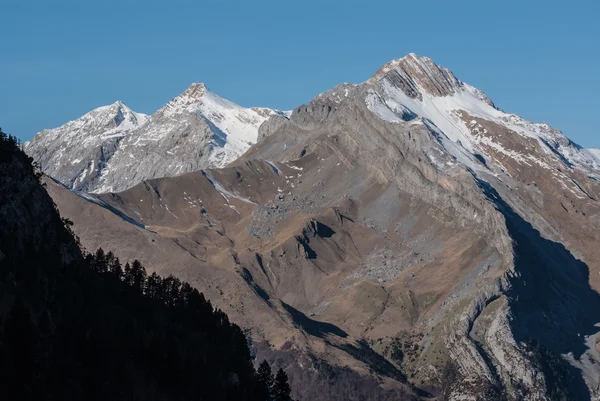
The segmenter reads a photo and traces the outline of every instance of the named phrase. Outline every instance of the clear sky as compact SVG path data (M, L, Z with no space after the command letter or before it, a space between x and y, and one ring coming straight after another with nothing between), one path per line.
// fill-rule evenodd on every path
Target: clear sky
M453 1L305 0L254 1L242 0L144 0L0 0L0 127L27 141L39 130L58 126L96 107L122 100L136 111L152 113L194 82L203 82L217 94L243 105L291 109L342 82L363 82L385 63L413 51L453 70L458 77L486 92L499 107L537 122L548 122L585 147L600 147L600 129L597 123L600 112L600 1L476 0Z

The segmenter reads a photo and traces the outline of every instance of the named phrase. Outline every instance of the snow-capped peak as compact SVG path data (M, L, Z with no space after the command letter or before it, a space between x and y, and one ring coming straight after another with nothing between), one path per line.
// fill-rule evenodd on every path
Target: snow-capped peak
M380 79L385 78L393 83L404 91L409 97L421 99L425 93L434 96L446 96L455 93L461 89L463 85L462 81L458 80L450 70L436 64L430 59L426 57L421 57L411 52L410 54L402 58L391 61L379 69L372 79Z
M181 115L196 115L209 124L212 130L216 130L215 135L217 139L214 143L214 152L212 156L212 160L215 166L221 166L232 161L244 152L257 141L258 128L266 119L276 112L270 109L260 108L246 108L219 96L213 92L204 83L193 83L182 93L171 101L152 116L153 120L158 118L179 119Z
M161 113L167 115L172 115L184 112L202 112L205 104L210 109L212 104L215 106L211 108L234 109L244 109L244 108L215 94L214 92L210 91L206 85L202 83L193 83L183 92L178 96L173 99L157 112L157 114Z
M97 177L100 170L112 155L121 140L146 122L148 117L144 114L134 112L120 100L115 103L97 108L76 119L56 128L43 130L25 145L25 149L41 166L44 172L70 187L87 190L89 182Z
M184 93L186 95L192 97L196 97L198 98L203 96L204 94L208 89L204 83L200 82L196 83L192 83Z
M77 137L79 141L85 142L88 138L109 133L114 133L133 129L141 125L147 120L148 116L142 113L135 112L121 101L108 105L99 107L74 120L68 122L60 127L44 130L36 135L32 143L37 139L57 140L58 139L69 142Z
M473 154L481 151L479 142L481 138L473 135L472 128L466 123L464 113L471 117L485 119L505 127L517 135L537 139L546 152L561 156L562 161L571 166L588 172L600 170L597 154L575 144L558 131L546 124L535 124L516 115L503 112L480 90L460 80L448 69L435 63L427 57L420 57L412 53L402 58L391 61L378 70L376 74L364 83L371 87L365 99L368 108L382 119L394 123L402 123L420 117L419 121L429 126L432 124L447 137L469 153ZM454 154L456 158L463 157L465 152L461 150L461 154ZM501 146L495 142L492 146ZM489 142L494 139L484 139Z
M135 112L129 108L126 104L119 100L110 106L115 112L115 124L122 130L128 129L126 130L132 129L138 126L144 124L148 117L146 114L140 113Z

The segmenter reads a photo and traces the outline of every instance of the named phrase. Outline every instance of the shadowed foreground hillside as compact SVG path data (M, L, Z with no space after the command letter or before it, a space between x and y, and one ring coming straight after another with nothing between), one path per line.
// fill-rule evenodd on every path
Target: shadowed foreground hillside
M93 255L83 255L70 229L70 222L60 218L53 203L40 183L29 158L20 150L15 139L0 132L0 399L92 400L265 400L266 388L254 369L244 333L223 312L214 309L201 293L171 276L163 278L155 274L148 276L139 262L123 265L112 254L99 250ZM288 401L287 378L284 372L279 372L275 381L277 400Z

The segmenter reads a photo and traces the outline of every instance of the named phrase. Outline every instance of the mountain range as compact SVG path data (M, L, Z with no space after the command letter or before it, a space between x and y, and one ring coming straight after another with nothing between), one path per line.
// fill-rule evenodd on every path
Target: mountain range
M210 167L221 167L234 160L256 142L259 127L270 115L283 113L265 108L243 108L213 93L202 84L194 83L185 91L150 116L134 112L121 101L95 109L81 117L60 127L42 131L35 136L32 141L25 144L25 150L35 158L44 172L61 181L70 188L87 192L104 192L124 190L146 179L175 175Z
M288 371L296 400L388 399L517 400L600 399L600 295L600 203L600 151L582 148L548 125L534 123L501 110L486 95L427 58L412 54L384 65L362 84L341 84L289 112L241 107L219 97L197 83L149 117L132 111L120 102L95 110L59 128L43 131L24 147L46 174L47 189L63 216L69 218L84 248L108 248L123 260L138 259L153 272L174 275L192 284L249 333L258 356Z

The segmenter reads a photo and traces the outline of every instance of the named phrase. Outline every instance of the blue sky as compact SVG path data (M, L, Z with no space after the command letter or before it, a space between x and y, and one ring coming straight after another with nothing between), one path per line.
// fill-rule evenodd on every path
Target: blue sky
M600 107L600 23L600 0L560 2L529 0L452 1L304 0L300 1L182 0L163 1L101 0L0 0L0 127L27 141L40 129L58 126L96 107L122 100L136 111L153 112L194 82L204 82L215 92L242 105L291 109L341 82L363 82L385 63L413 51L453 70L458 77L486 92L499 107L538 122L548 122L585 147L600 147L600 129L597 123Z

